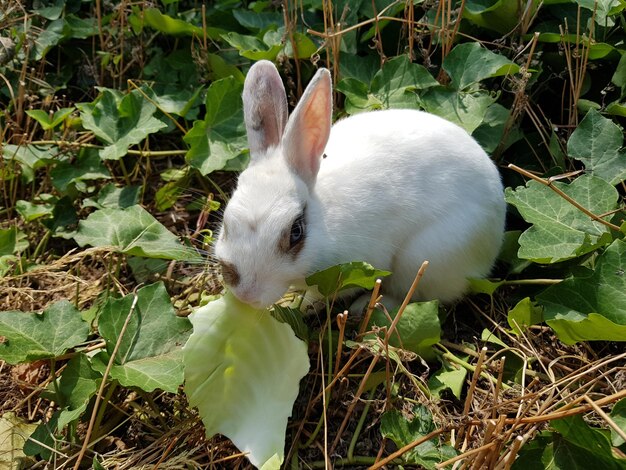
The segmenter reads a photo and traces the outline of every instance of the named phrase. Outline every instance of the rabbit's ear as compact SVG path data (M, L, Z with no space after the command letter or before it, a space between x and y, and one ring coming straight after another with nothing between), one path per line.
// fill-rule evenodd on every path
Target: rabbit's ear
M285 90L279 74L273 63L265 60L261 60L252 66L246 78L243 93L244 116L251 156L253 158L264 152L270 147L278 146L284 131L288 115L287 100Z
M313 187L319 168L321 159L330 134L332 114L332 86L330 74L327 69L319 69L309 84L289 120L285 132L283 140L283 152L291 169L302 178L309 187Z

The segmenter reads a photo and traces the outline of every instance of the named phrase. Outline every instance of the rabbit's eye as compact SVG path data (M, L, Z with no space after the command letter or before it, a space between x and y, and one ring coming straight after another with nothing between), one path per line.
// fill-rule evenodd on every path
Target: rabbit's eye
M290 227L286 227L279 239L278 247L281 252L288 254L293 258L296 257L303 247L306 236L306 232L305 211L303 210L299 216L295 219Z
M290 231L289 248L291 250L304 239L305 235L304 213L302 213L293 223Z

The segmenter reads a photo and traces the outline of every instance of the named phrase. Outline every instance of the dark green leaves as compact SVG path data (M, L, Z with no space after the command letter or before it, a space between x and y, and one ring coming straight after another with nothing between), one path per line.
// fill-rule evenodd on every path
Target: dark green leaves
M607 470L622 470L626 468L625 460L614 456L611 446L608 431L594 428L588 426L580 415L570 417L553 421L549 424L555 432L545 431L523 447L518 458L513 465L513 470L542 470L546 469L555 470L583 470L599 468Z
M213 82L207 91L206 102L206 114L204 120L195 121L193 128L185 135L184 140L190 147L186 155L187 162L205 175L217 170L224 168L228 161L239 156L246 147L245 130L241 97L243 86L239 80L231 77Z
M162 283L157 283L140 289L134 294L130 294L120 299L110 299L105 305L99 317L99 329L102 336L107 342L107 353L102 352L95 358L94 367L102 373L105 369L119 336L124 333L110 373L112 378L116 379L123 385L129 387L135 386L149 392L157 388L174 393L183 380L182 353L182 346L186 341L191 332L191 323L185 318L177 317L172 306L168 295ZM128 323L124 332L122 331L128 317Z
M126 254L154 258L195 260L200 258L195 252L182 246L176 237L143 208L137 205L124 209L102 209L95 212L79 223L78 231L74 237L77 243L81 246L89 245L114 248Z
M443 67L450 77L452 86L458 89L464 89L487 78L516 73L520 67L502 55L499 55L483 47L476 41L457 45L446 57L443 63Z
M156 106L145 98L139 90L135 90L125 95L115 90L103 88L100 95L94 102L77 104L80 111L83 126L94 133L106 146L100 152L100 158L105 159L119 159L125 155L130 147L143 141L148 135L166 127L166 124L153 116Z
M400 448L427 435L436 429L431 414L426 407L419 405L414 407L412 418L407 418L398 410L389 410L382 416L380 430L383 437L390 439ZM455 449L447 445L440 445L436 438L424 442L408 452L403 457L412 464L419 465L427 469L436 469L435 465L457 455Z
M519 237L520 246L519 257L542 263L552 263L576 257L592 251L605 244L609 235L607 226L593 220L569 202L544 185L531 181L524 187L518 187L515 191L507 187L506 200L517 208L526 221L534 224ZM591 212L597 214L607 213L615 209L618 195L614 187L602 179L585 175L568 184L554 181L554 185Z
M66 300L53 304L41 314L16 311L3 312L0 316L0 335L5 337L6 341L0 344L0 358L10 364L14 364L39 359L56 357L86 340L89 332L89 325L82 320L79 312Z
M623 133L620 127L611 120L604 117L592 108L572 134L568 142L568 152L571 157L583 162L586 168L594 175L602 178L613 185L626 179L626 152L622 151Z
M378 270L366 263L360 262L354 262L334 266L322 271L313 274L306 278L307 285L312 286L316 286L320 293L325 296L330 296L344 289L348 288L359 287L367 289L372 289L377 279L390 275L391 273L387 271Z
M432 346L440 341L441 327L440 321L438 315L438 309L439 305L437 301L432 301L428 302L419 302L408 304L396 326L396 330L391 336L389 340L390 344L396 347L400 347L406 350L412 351L427 359L432 359L433 355ZM369 327L375 326L379 327L388 326L392 325L386 315L381 310L375 310L372 316ZM397 314L397 309L390 313L392 320Z
M616 240L597 258L594 270L589 274L569 278L558 284L549 288L537 297L544 307L544 319L557 333L562 342L572 344L578 341L595 340L626 341L626 242Z
M336 88L346 96L346 110L349 114L376 109L401 108L418 108L418 100L414 90L425 89L439 84L423 66L410 62L406 56L402 55L387 62L374 76L371 83L364 83L356 78L348 77L337 84Z
M436 81L424 66L409 61L408 56L402 55L387 62L374 76L371 83L371 90L382 99L385 105L394 99L398 95L403 94L407 91L425 89L437 85Z

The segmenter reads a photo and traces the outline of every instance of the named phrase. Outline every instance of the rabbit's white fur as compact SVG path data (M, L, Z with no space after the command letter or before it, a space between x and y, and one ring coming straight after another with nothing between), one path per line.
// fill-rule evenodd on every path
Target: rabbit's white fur
M448 303L461 296L467 288L467 278L483 277L489 273L500 248L504 229L505 205L499 173L487 154L462 128L437 116L414 110L390 110L361 113L339 121L331 128L331 83L328 71L319 69L283 130L287 113L284 88L274 65L262 60L253 66L247 77L243 100L252 162L239 178L237 188L225 210L223 224L216 246L217 259L236 271L238 279L229 286L237 297L257 307L265 307L276 301L292 286L304 288L304 277L318 270L344 262L365 261L380 269L392 271L394 275L383 283L387 293L401 299L410 286L421 263L428 259L430 264L413 298L421 300L437 298ZM305 214L305 239L297 248L285 249L291 226L304 208Z

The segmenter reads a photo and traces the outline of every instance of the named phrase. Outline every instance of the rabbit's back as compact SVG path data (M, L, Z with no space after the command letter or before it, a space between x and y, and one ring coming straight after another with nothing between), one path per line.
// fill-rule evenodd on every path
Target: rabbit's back
M505 205L500 177L496 167L477 142L458 126L434 115L414 110L390 110L359 114L337 122L333 127L318 176L315 192L321 203L324 235L336 249L327 260L320 256L319 266L362 259L380 268L396 272L393 282L399 293L407 289L422 261L427 258L431 264L418 297L454 299L465 289L467 277L480 277L488 274L501 245L505 214Z

